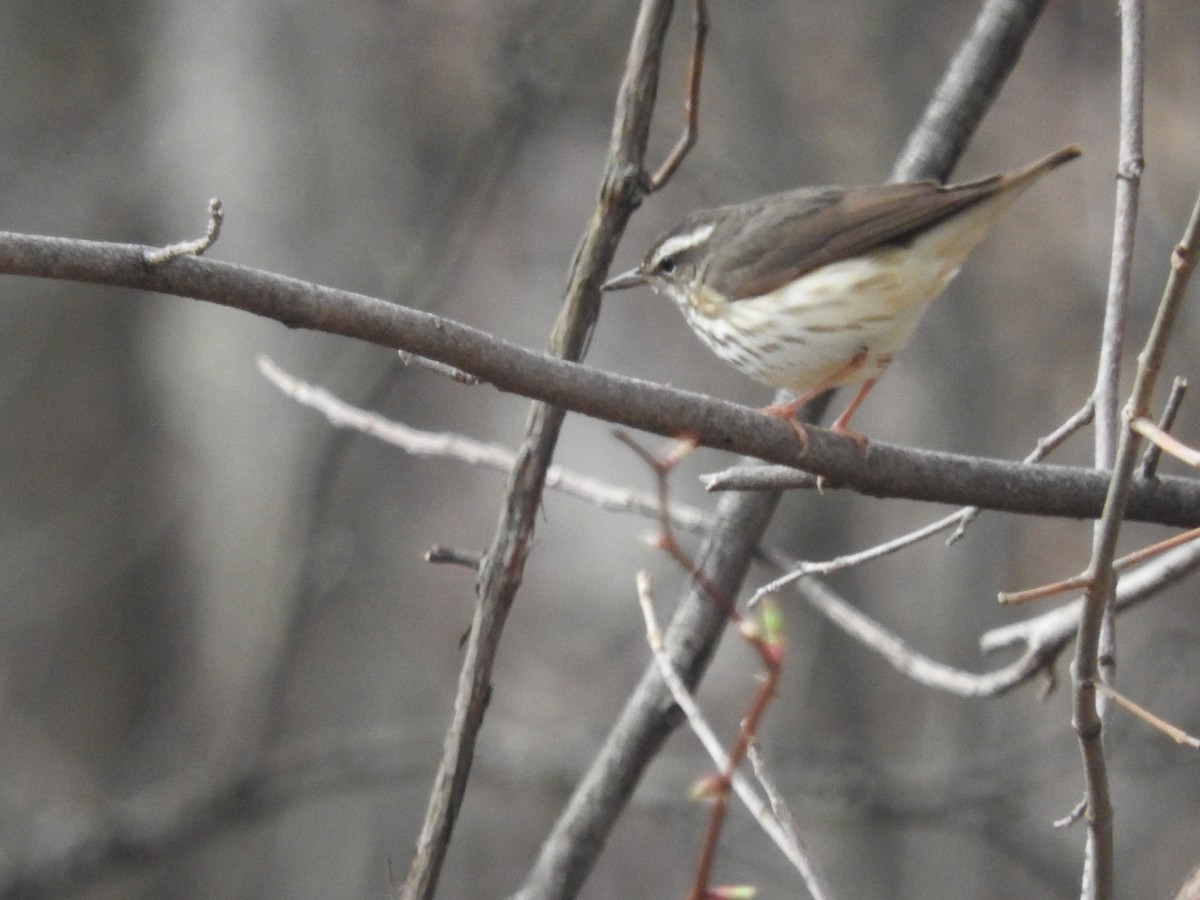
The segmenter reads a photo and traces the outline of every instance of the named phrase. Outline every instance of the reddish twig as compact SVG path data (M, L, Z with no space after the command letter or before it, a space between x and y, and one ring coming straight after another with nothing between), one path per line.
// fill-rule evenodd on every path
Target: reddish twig
M708 26L707 0L694 0L693 41L689 65L687 89L685 104L685 122L683 130L675 145L649 180L648 185L649 192L655 192L665 185L673 175L697 141L699 128L699 98Z
M684 550L675 538L669 515L669 474L695 446L695 441L685 437L669 452L661 457L655 456L627 434L619 431L616 436L646 462L654 475L660 504L659 532L654 545L669 555L692 579L712 602L721 608L729 622L756 652L765 669L760 684L740 725L738 735L728 754L728 763L724 770L706 781L704 795L712 799L712 807L690 894L690 900L702 900L710 895L708 885L726 813L733 774L745 759L761 720L775 694L782 668L782 645L780 641L777 612L764 608L762 627L739 612L731 598L719 590Z

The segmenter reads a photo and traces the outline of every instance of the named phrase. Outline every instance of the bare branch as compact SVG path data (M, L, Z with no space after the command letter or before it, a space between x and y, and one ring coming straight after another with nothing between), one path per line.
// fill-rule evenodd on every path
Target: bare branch
M699 97L703 68L705 47L708 28L707 0L693 0L693 42L689 65L684 128L677 142L656 172L650 178L648 188L650 192L657 191L669 181L697 141L699 130Z
M944 181L1020 57L1022 48L1044 7L1046 0L988 0L980 11L970 34L960 46L919 123L913 130L892 171L892 180L901 181L928 178Z
M1107 900L1113 893L1113 861L1112 806L1108 790L1107 769L1102 738L1102 723L1096 703L1096 684L1099 680L1102 622L1111 611L1115 577L1112 566L1124 511L1130 493L1140 438L1130 427L1122 428L1105 511L1098 524L1092 557L1087 570L1091 580L1085 592L1072 673L1074 681L1073 722L1081 747L1087 784L1088 820L1088 848L1083 881L1083 896L1089 900ZM1146 415L1195 258L1200 227L1200 195L1180 242L1172 254L1170 271L1151 331L1138 358L1138 369L1125 414L1128 421ZM1134 0L1122 4L1123 15L1131 21L1124 25L1125 56L1134 56L1133 68L1141 67L1142 7ZM1106 660L1114 657L1111 648L1104 647Z
M462 384L469 386L475 386L481 383L480 379L455 367L400 350L398 354L401 361L405 366L414 365L423 368Z
M1176 377L1173 381L1171 389L1158 424L1159 430L1164 433L1169 433L1174 424L1175 419L1180 408L1188 386L1188 382L1185 378ZM1137 471L1136 478L1151 478L1155 476L1161 451L1159 447L1153 443L1147 447Z
M843 631L883 658L899 672L923 685L961 697L992 697L1008 692L1046 669L1061 651L1061 647L1029 643L1018 659L994 671L976 674L941 663L912 649L905 641L847 602L818 578L796 582L793 587L805 601ZM787 561L769 553L777 564Z
M979 507L967 507L934 522L871 548L823 562L800 562L790 571L757 590L747 603L752 607L764 596L774 592L791 582L810 575L828 575L894 553L957 524L956 530L946 542L948 546L963 536L966 528L980 513ZM1090 402L1070 417L1050 435L1039 440L1034 449L1025 459L1025 463L1035 462L1043 458L1091 418L1091 406Z
M224 215L221 201L217 198L212 198L209 204L209 217L205 235L198 239L172 244L156 249L147 249L143 255L145 263L152 266L160 265L183 256L199 256L212 246L219 237Z
M325 390L292 377L263 354L256 359L260 372L278 388L298 403L311 407L324 415L333 426L355 429L416 456L445 457L510 473L517 462L517 452L502 445L477 441L460 434L430 432L418 429L351 405ZM652 494L618 486L554 465L546 472L546 486L587 501L605 510L639 515L648 518L658 517L660 510L657 498ZM712 530L714 515L696 507L673 502L667 509L672 526L690 533L705 535Z
M1165 451L1187 465L1194 467L1200 467L1200 451L1185 444L1145 417L1138 417L1131 421L1129 427L1134 431L1149 441L1154 448Z
M413 860L401 893L405 900L432 898L466 787L476 740L491 690L491 673L502 631L522 579L548 471L565 415L565 409L539 402L530 408L523 444L512 472L493 540L484 557L477 583L479 601L466 645L453 714ZM661 57L672 5L668 0L644 0L638 13L625 71L618 93L612 137L599 194L571 266L562 306L549 342L550 353L567 361L583 358L600 311L599 287L611 264L619 238L644 192L644 156L658 83ZM398 344L397 348L439 358Z
M1094 465L1100 469L1116 469L1115 455L1120 453L1132 433L1118 427L1119 380L1128 311L1140 181L1143 166L1144 6L1141 0L1121 0L1120 124L1118 174L1108 286L1094 394L1096 409ZM1114 577L1109 568L1120 520L1097 523L1093 530L1092 581L1085 593L1085 612L1081 619L1073 675L1074 683L1074 724L1082 746L1088 808L1088 833L1081 888L1083 900L1108 900L1113 891L1112 810L1108 795L1104 750L1101 738L1103 709L1081 709L1095 700L1092 681L1115 678L1116 643L1112 604ZM1124 477L1115 474L1109 500L1122 499ZM1082 671L1078 665L1083 652L1093 655Z
M1123 576L1118 583L1114 605L1116 614L1123 613L1155 596L1167 587L1190 575L1200 567L1200 544L1192 542L1162 555L1150 563ZM1076 635L1083 603L1077 600L1029 619L993 629L981 635L980 646L985 653L1020 644L1044 644L1055 643L1064 645Z
M990 630L980 637L980 649L988 654L1008 647L1020 647L1020 657L999 669L978 674L942 664L910 648L905 641L843 599L817 577L793 585L801 598L835 625L889 662L897 671L926 686L962 697L991 697L1001 695L1039 675L1053 676L1053 663L1076 636L1083 604L1080 599L1032 618ZM1122 578L1117 589L1115 611L1122 614L1158 595L1162 590L1200 569L1200 544L1192 542L1168 552ZM776 566L789 567L793 563L779 551L766 550L763 555Z
M482 554L439 545L434 545L428 549L424 555L425 560L431 563L456 565L477 571L482 561Z
M645 622L647 639L656 665L675 702L683 712L688 723L719 771L730 771L730 760L722 745L687 686L676 670L664 646L661 629L654 612L649 576L643 572L637 575L638 598ZM785 825L773 808L763 801L740 770L732 770L730 776L731 786L758 824L800 873L813 899L818 900L827 896L791 825ZM757 753L751 753L752 760L757 759Z
M1200 538L1200 529L1191 529L1130 553L1113 561L1111 567L1114 573L1120 573L1163 553L1188 544ZM1000 592L997 599L1004 604L1017 605L1059 594L1086 588L1091 577L1089 573L1083 573L1042 586L1017 592Z
M1123 695L1111 687L1103 683L1098 683L1095 687L1124 710L1166 736L1176 743L1194 749L1200 749L1200 740L1151 712Z
M1103 505L1108 476L1096 470L1050 465L1034 466L941 452L912 450L881 442L872 443L868 459L852 440L806 425L810 443L800 459L794 432L787 424L749 408L702 395L613 374L524 349L448 319L370 297L210 259L183 256L168 266L146 268L140 246L101 243L0 232L0 272L123 286L207 300L279 320L285 324L339 334L437 359L476 375L499 388L622 425L671 437L683 432L694 434L701 444L802 468L826 476L828 489L849 488L871 496L924 500L1030 514L1082 518L1098 516ZM1126 518L1189 527L1200 525L1200 484L1191 479L1165 477L1135 484Z

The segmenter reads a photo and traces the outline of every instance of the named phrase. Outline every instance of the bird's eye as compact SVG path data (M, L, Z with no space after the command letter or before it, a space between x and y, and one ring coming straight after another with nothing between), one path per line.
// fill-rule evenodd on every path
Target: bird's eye
M679 258L675 255L670 255L660 260L657 266L658 271L663 274L669 274L673 273L677 266Z

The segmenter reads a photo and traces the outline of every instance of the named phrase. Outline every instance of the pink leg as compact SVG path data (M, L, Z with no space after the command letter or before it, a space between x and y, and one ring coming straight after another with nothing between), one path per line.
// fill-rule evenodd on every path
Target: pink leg
M838 386L862 367L866 360L867 350L864 348L846 364L829 375L812 387L787 403L763 407L761 411L766 414L781 418L793 418L801 407L830 389Z
M807 434L802 425L793 418L802 406L826 391L839 385L863 367L867 357L867 350L863 349L844 366L825 378L816 385L787 403L764 407L761 411L769 415L787 420L796 431L802 445L807 445ZM869 441L864 435L849 428L848 423L876 382L884 367L890 362L890 358L881 358L879 362L880 372L866 381L856 394L846 409L831 425L830 430L847 436L860 446L865 446Z
M866 380L845 410L833 423L829 428L833 432L842 434L848 437L861 447L865 447L869 441L866 436L849 428L848 424L852 416L866 397L877 381L877 377Z

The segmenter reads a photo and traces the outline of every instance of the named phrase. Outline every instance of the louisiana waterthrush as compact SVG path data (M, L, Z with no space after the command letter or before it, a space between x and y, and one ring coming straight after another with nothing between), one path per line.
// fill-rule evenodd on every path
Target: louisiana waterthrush
M849 429L850 418L911 333L929 304L941 293L994 222L1026 187L1048 172L1080 155L1080 148L1071 145L1019 171L952 186L926 181L865 186L802 188L741 203L694 212L654 242L637 268L606 281L604 291L647 285L668 296L680 307L693 331L717 355L756 380L797 394L792 402L764 410L791 419L802 404L831 388L861 383L861 388L831 428L865 443L865 438Z

